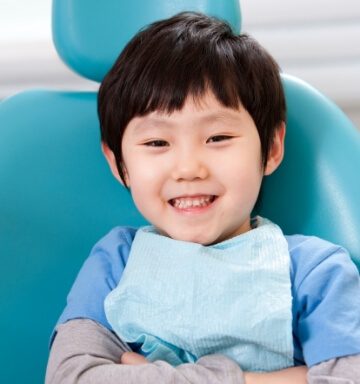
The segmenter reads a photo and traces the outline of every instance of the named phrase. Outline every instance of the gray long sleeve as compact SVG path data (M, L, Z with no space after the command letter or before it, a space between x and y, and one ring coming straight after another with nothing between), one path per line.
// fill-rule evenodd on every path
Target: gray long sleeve
M333 359L318 365L313 366L308 372L308 377L307 379L310 384L360 384L360 355L354 355L352 356L348 356L344 358Z
M93 321L85 319L76 319L59 326L50 354L46 375L46 384L119 384L166 383L187 384L191 383L204 384L244 384L244 378L241 370L235 362L221 355L211 355L199 359L196 364L183 364L175 368L161 360L150 364L132 366L119 364L122 353L128 350L127 345L123 343L110 331Z
M58 331L51 350L46 375L46 384L99 384L120 384L124 383L129 384L153 383L155 382L181 384L195 383L200 384L245 384L242 372L236 363L222 355L209 355L198 360L196 364L184 364L175 368L161 360L151 364L132 366L119 364L122 353L129 350L127 345L107 329L92 320L84 319L77 319L68 322L58 327ZM360 384L360 354L337 359L330 360L312 367L308 371L308 384Z

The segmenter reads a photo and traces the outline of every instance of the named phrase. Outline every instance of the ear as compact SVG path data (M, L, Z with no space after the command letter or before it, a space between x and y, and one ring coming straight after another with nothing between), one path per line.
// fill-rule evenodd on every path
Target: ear
M284 143L285 139L286 127L285 122L282 122L279 127L275 130L273 141L269 153L266 166L265 168L264 175L269 175L275 171L278 167L282 161L284 156Z
M123 167L123 171L126 185L125 186L124 182L120 176L119 173L115 156L113 152L108 146L108 145L103 142L101 144L102 151L107 161L112 173L114 176L123 186L128 187L130 186L129 181L125 167Z

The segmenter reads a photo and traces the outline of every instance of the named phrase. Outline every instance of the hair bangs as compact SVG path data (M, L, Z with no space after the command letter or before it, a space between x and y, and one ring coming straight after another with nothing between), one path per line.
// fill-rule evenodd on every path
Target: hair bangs
M151 67L146 69L142 75L138 77L138 86L132 87L132 91L128 101L129 109L133 111L132 116L143 116L155 111L159 111L164 113L169 114L182 109L188 97L192 97L195 102L201 103L201 100L207 92L212 92L220 104L226 107L237 109L242 104L239 95L239 81L236 64L237 63L231 62L224 63L224 59L218 55L211 53L207 56L203 55L201 60L197 60L199 56L195 55L189 60L181 51L181 57L171 57L171 53L166 56L167 60L157 67Z

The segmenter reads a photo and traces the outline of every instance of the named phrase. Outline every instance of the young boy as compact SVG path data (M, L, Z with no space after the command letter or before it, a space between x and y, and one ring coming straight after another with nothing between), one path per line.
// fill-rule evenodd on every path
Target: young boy
M276 225L263 218L251 218L263 177L272 173L283 160L285 129L285 102L277 64L254 40L245 35L235 36L228 25L216 19L193 13L184 13L148 26L132 39L102 83L99 94L99 111L103 150L114 176L130 190L137 208L153 226L137 229L116 227L97 244L80 272L68 297L68 303L58 323L47 370L46 383L179 383L360 383L360 284L358 272L344 249L317 238L297 235L285 236Z

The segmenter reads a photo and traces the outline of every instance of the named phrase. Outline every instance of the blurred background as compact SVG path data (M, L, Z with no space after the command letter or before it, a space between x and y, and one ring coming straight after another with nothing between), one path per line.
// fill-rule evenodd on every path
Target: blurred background
M265 0L242 0L243 30L256 38L266 47L279 63L283 71L301 78L314 86L338 104L356 125L360 129L360 2L356 0L342 0L341 2L333 0L274 0L270 2ZM0 0L0 100L23 90L36 88L76 90L97 90L98 84L82 78L66 67L58 57L53 45L51 35L51 0Z

